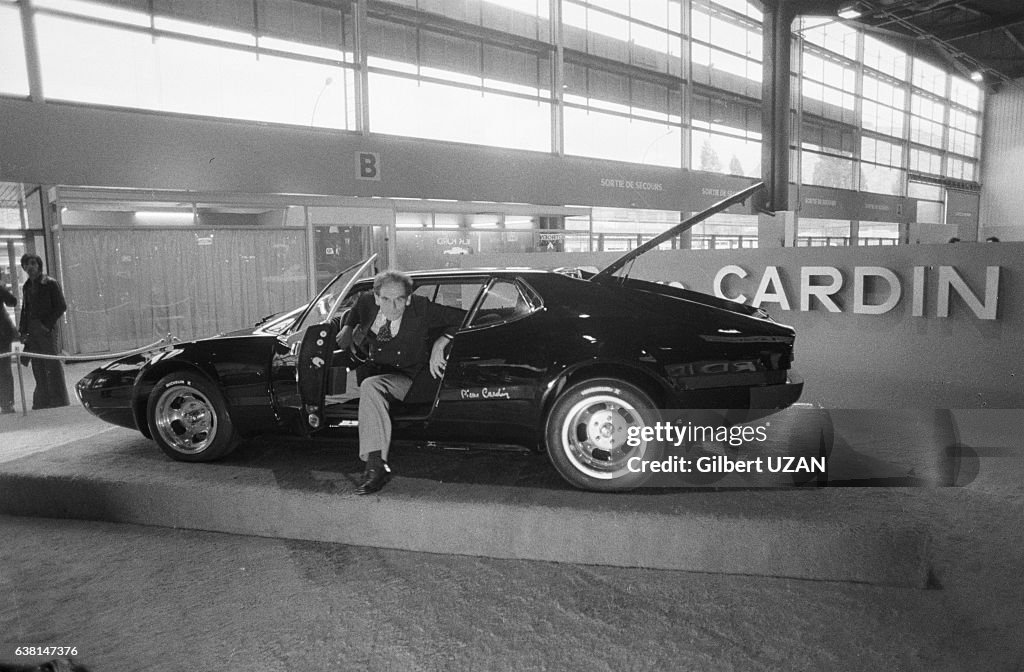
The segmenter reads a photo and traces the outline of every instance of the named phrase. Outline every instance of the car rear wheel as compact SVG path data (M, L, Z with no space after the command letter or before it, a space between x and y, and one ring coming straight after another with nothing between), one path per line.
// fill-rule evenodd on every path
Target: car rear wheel
M589 380L570 386L554 402L546 424L545 436L548 455L560 475L577 488L599 491L620 491L635 488L648 479L649 474L638 470L642 460L657 460L662 448L654 442L645 441L638 435L640 427L653 427L659 418L654 403L647 394L635 386L620 380L608 378Z
M151 434L164 453L175 460L195 462L216 460L230 453L237 443L237 437L222 394L213 383L200 374L188 372L176 372L163 377L156 385L150 395L147 407L147 420Z

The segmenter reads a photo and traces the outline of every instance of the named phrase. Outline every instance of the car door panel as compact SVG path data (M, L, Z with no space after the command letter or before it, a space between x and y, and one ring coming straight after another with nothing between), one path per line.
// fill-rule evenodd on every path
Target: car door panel
M502 435L512 431L521 432L523 426L533 427L537 424L540 387L548 374L547 347L541 323L544 315L542 305L526 298L523 288L518 283L504 279L494 279L490 284L462 330L454 337L432 420L433 423L465 424L470 423L490 428L495 440L502 440Z

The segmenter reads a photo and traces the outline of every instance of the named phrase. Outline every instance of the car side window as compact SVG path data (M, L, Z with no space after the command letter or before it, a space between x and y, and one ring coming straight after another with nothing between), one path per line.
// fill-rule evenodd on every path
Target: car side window
M497 279L491 283L470 322L468 327L477 327L508 322L530 314L534 311L534 306L524 295L517 283L507 280Z
M466 282L429 284L417 285L413 293L426 298L441 305L457 308L468 312L472 307L482 288L483 283L480 279Z

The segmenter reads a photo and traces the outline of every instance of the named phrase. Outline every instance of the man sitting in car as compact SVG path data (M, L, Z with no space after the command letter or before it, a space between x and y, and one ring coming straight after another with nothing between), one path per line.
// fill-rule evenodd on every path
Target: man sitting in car
M360 457L367 465L356 493L362 495L378 491L390 480L391 472L387 463L392 428L389 412L391 400L403 400L417 375L427 366L433 378L441 378L445 365L445 348L464 319L465 311L437 304L421 296L413 295L413 281L407 274L389 269L374 277L372 292L365 292L359 296L337 338L340 348L348 349L353 343L368 346L369 358L356 371L359 388L358 428ZM445 331L430 344L431 334L436 334L440 329Z

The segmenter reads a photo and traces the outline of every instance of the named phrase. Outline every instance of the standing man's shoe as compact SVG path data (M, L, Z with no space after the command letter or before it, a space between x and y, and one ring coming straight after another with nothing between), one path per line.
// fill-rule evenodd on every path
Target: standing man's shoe
M371 494L380 490L387 484L391 477L391 473L386 463L379 467L372 467L367 469L363 482L356 488L356 495L362 495Z

